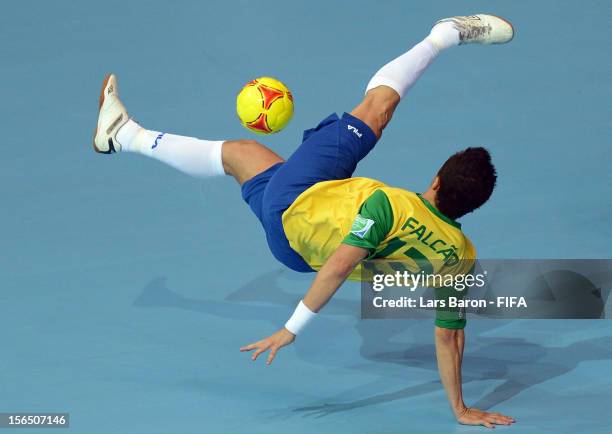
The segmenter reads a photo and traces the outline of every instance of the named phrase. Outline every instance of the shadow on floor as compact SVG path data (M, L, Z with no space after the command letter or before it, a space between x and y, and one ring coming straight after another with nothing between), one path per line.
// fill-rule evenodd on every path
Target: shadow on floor
M612 337L601 337L577 342L561 347L546 347L521 338L491 337L480 336L477 329L466 348L463 367L463 379L465 384L486 380L499 380L503 382L476 402L474 406L483 409L489 409L510 399L533 386L570 372L581 362L593 360L612 360ZM267 320L279 326L283 324L291 310L301 297L283 291L279 282L283 278L303 284L310 280L281 269L263 274L230 294L222 301L187 298L169 289L164 278L155 278L146 286L133 305L140 307L161 307L182 309L220 317L241 320ZM401 342L400 335L413 328L422 329L422 321L380 320L376 321L359 321L356 330L362 338L360 354L363 359L372 362L348 367L372 374L380 374L380 362L437 371L433 333L427 336L419 332L413 342ZM336 413L441 391L440 381L427 381L422 383L390 392L342 402L336 396L324 399L310 405L288 410L307 416L322 417ZM326 314L342 314L359 315L359 301L336 298L326 308ZM375 380L370 386L363 386L343 392L343 396L354 396L377 387ZM481 326L480 331L491 331L491 326L486 329ZM406 350L398 350L398 346L405 346Z
M603 337L586 340L562 347L546 347L515 338L495 338L479 337L474 345L466 347L463 368L463 384L486 380L502 380L501 384L472 405L486 410L506 401L531 387L568 373L575 369L581 361L612 360L612 337ZM347 402L329 403L330 399L325 400L321 403L297 408L293 411L303 412L310 416L321 417L334 413L421 395L440 390L440 381L427 382L388 393L370 396ZM393 351L371 354L365 358L373 361L399 364L436 371L437 367L434 356L434 345L418 345L403 351ZM364 340L365 347L369 340ZM344 393L351 395L350 391Z

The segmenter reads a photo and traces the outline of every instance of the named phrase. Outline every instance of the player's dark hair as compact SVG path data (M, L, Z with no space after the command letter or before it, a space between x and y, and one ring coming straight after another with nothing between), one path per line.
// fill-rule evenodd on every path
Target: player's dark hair
M484 147L470 147L451 156L440 169L437 175L439 179L440 185L436 195L436 205L440 212L451 218L456 219L475 210L485 203L491 195L495 186L497 177L495 168L492 163L490 153Z

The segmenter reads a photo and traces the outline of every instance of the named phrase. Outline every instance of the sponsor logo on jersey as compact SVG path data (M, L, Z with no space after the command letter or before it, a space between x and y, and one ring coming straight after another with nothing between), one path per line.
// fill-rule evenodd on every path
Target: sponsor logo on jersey
M364 238L368 232L370 228L376 223L371 219L365 218L359 214L358 214L355 219L352 225L350 232L351 233L360 238Z

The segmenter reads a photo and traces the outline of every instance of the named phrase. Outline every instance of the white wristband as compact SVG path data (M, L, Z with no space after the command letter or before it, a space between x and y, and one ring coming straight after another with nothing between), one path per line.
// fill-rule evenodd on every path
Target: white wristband
M312 312L301 300L290 319L286 323L284 327L294 335L298 335L316 315L316 313Z

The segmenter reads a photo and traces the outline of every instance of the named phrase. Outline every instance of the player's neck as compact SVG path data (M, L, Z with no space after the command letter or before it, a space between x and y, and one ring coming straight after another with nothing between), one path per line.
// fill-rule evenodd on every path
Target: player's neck
M431 190L433 189L428 189L428 190L421 194L421 197L429 202L433 207L437 209L436 203L435 199L436 199L435 191Z

